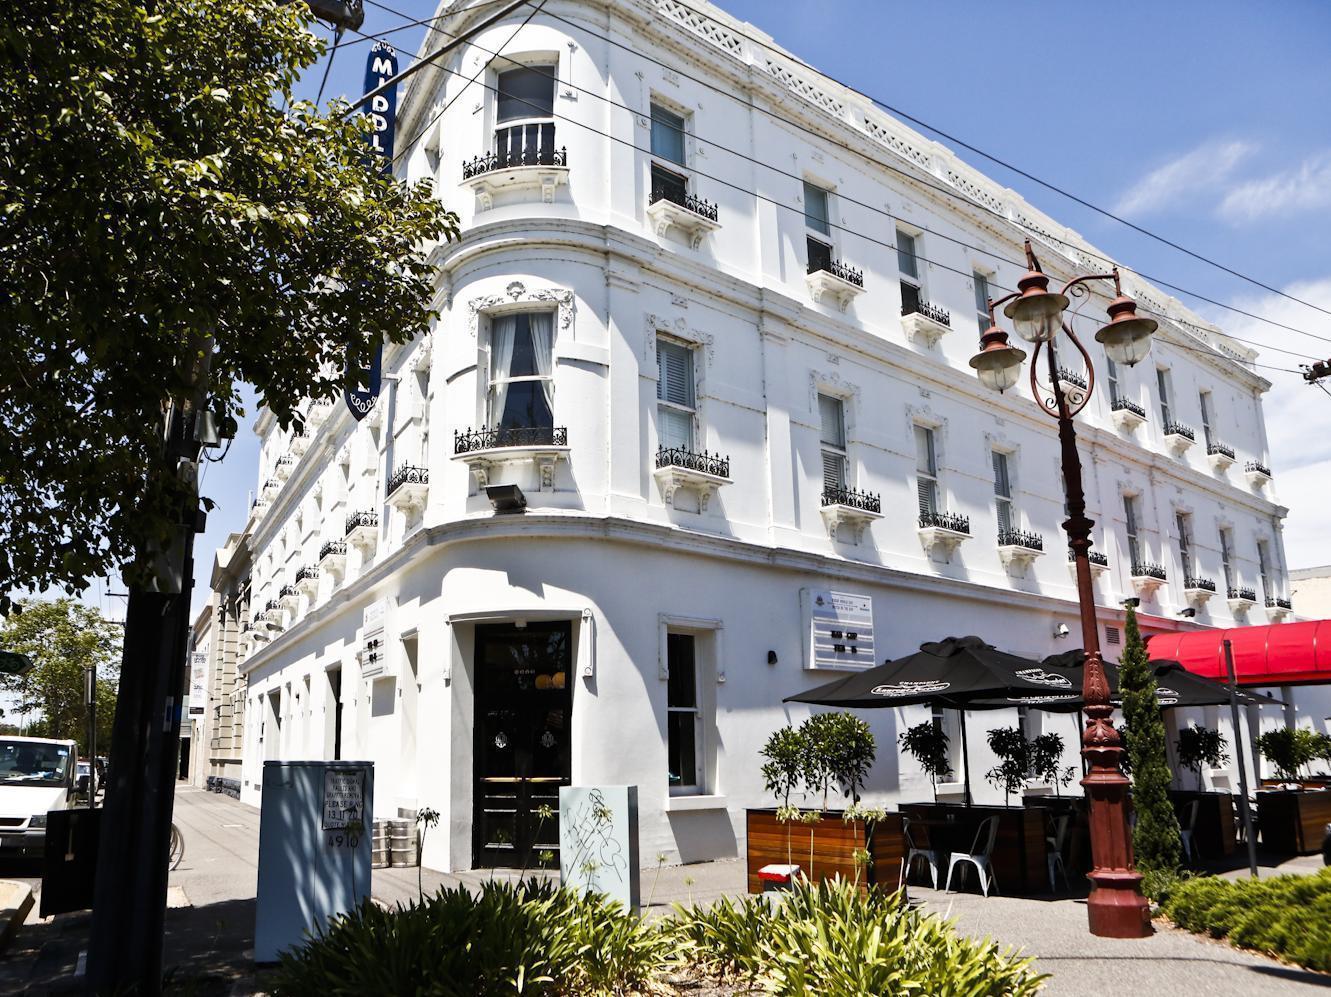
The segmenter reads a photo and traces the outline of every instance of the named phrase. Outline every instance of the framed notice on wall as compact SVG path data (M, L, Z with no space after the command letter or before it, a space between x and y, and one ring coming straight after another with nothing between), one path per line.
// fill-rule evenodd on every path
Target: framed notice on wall
M807 588L800 591L805 631L808 635L804 664L805 669L827 669L853 671L864 670L875 665L873 613L871 597L867 595Z

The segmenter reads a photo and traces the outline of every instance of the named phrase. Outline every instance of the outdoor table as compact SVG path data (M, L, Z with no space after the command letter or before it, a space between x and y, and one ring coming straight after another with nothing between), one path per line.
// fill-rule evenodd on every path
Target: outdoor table
M991 857L991 865L997 877L999 891L1014 894L1048 893L1049 889L1047 859L1048 809L1036 806L1018 807L974 806L934 803L905 803L900 806L901 812L910 819L913 826L923 826L929 829L930 846L940 852L940 870L945 881L951 853L969 853L981 822L991 816L999 816L998 832ZM943 843L934 837L935 830L944 833L948 853L943 853Z

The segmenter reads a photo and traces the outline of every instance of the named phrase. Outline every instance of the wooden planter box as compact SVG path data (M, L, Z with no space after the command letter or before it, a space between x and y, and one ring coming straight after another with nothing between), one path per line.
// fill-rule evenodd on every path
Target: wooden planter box
M991 860L1000 892L1011 894L1044 894L1049 892L1047 855L1048 809L1042 806L1009 807L981 806L966 807L953 805L921 803L900 805L906 816L928 819L945 819L949 813L955 814L958 827L949 833L953 852L969 851L980 822L995 814L999 816L999 825ZM949 856L942 856L940 872L940 889L947 876Z
M774 809L751 809L746 811L747 884L750 894L763 891L757 872L766 865L789 863L800 866L804 875L817 882L838 875L851 882L856 876L854 852L862 848L870 852L871 865L860 873L861 889L873 884L896 890L905 850L901 814L890 813L874 825L866 845L864 822L844 822L839 812L826 813L816 824L777 821ZM810 862L810 836L812 832L812 866Z
M1185 829L1185 822L1190 803L1194 800L1199 800L1198 814L1193 837L1193 846L1197 855L1209 859L1219 859L1231 855L1237 848L1237 831L1234 812L1233 797L1230 793L1171 790L1169 795L1181 827Z
M1274 851L1287 854L1311 854L1320 850L1326 827L1331 821L1331 791L1272 791L1258 793L1258 820L1262 845Z

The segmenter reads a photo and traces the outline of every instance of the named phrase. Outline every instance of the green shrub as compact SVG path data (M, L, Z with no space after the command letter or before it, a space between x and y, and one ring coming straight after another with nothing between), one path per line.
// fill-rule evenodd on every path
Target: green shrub
M993 728L987 732L987 740L989 747L1000 760L998 765L985 772L986 781L995 787L1004 790L1006 807L1013 792L1020 795L1031 767L1031 747L1020 728Z
M695 954L695 958L719 973L737 975L763 987L763 991L791 997L815 994L837 997L866 994L991 997L1036 994L1042 978L1033 971L1031 959L1020 959L991 942L960 937L950 922L911 909L901 893L861 892L842 879L813 884L802 880L787 893L775 914L765 896L754 896L705 908L676 906L676 917L670 928Z
M1283 781L1292 782L1300 778L1301 770L1321 756L1326 749L1321 735L1309 729L1284 727L1267 731L1256 739L1256 745L1261 753L1272 763Z
M1276 955L1315 970L1331 971L1331 867L1306 876L1281 876L1263 880L1203 877L1176 884L1163 906L1164 913L1180 927L1219 938L1226 937L1235 945Z
M336 919L303 946L283 954L271 988L273 994L337 997L374 993L464 997L518 994L543 995L605 993L644 988L666 963L672 942L662 930L625 914L617 904L595 895L582 897L547 883L533 881L517 885L488 882L475 897L463 888L444 889L421 902L385 910L368 901L354 911Z
M1226 751L1227 740L1221 732L1195 724L1180 730L1176 743L1176 756L1180 765L1190 769L1194 772L1198 790L1203 789L1202 776L1203 765L1218 768L1228 762L1229 757Z
M908 728L898 736L898 742L902 750L912 756L921 766L930 779L935 801L937 803L937 782L954 774L949 755L949 737L941 725L929 719L919 724Z

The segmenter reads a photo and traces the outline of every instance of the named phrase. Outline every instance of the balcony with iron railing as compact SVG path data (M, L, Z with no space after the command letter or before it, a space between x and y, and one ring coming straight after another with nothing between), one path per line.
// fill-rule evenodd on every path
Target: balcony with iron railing
M1272 478L1272 473L1269 467L1259 461L1252 460L1245 463L1245 475L1250 485L1257 489L1263 488Z
M1255 590L1249 587L1239 586L1228 586L1227 591L1227 596L1232 606L1236 608L1255 605L1257 600Z
M680 447L663 448L658 449L655 460L657 469L672 468L695 472L722 479L730 479L730 461L728 456L714 455L706 451L699 453Z
M567 168L568 164L566 148L554 149L532 148L511 148L501 152L493 152L473 158L463 164L462 179L466 181L498 171L526 167L550 167Z
M1196 576L1186 576L1184 580L1184 587L1185 591L1205 591L1211 593L1215 593L1216 589L1216 584L1214 580L1208 578Z
M313 565L306 565L297 570L295 577L295 588L309 597L313 599L317 593L320 574L320 569Z
M1107 571L1109 563L1107 555L1103 552L1091 548L1087 553L1088 564L1093 578L1098 577ZM1074 582L1076 581L1076 552L1068 548L1068 558L1069 570Z
M494 150L464 162L462 169L462 183L472 189L477 196L479 210L485 211L493 207L495 194L506 191L539 193L544 203L553 203L556 187L567 182L568 172L567 148L555 146L555 122L543 119L520 122L501 126L495 131Z
M1085 392L1088 388L1088 381L1085 375L1081 373L1062 366L1057 367L1057 376L1059 381Z
M843 313L852 300L864 290L864 279L862 271L830 257L830 246L826 251L815 256L811 254L806 267L806 282L814 303L820 303L825 296L830 298Z
M902 316L919 315L950 329L950 314L947 310L923 300L903 302Z
M1266 607L1270 609L1292 610L1292 600L1284 597L1267 597L1265 601Z
M941 552L948 561L952 554L962 542L970 538L970 523L968 517L943 510L929 509L920 509L918 516L918 534L927 555L931 557L937 552Z
M858 544L862 542L865 530L873 521L882 518L881 495L843 486L825 485L821 493L821 515L832 542Z
M1222 442L1208 438L1206 451L1208 461L1216 471L1223 471L1230 467L1235 461L1235 452L1233 448Z
M1165 567L1157 563L1141 561L1134 561L1131 566L1131 574L1132 578L1151 579L1162 582L1167 581L1167 572Z
M538 426L534 427L484 427L462 431L455 430L454 455L460 455L505 448L568 447L568 436L566 427Z
M951 329L950 313L946 310L920 298L918 288L903 282L903 292L901 308L902 324L907 340L911 342L920 342L931 347Z
M649 208L664 202L674 205L715 224L719 219L718 205L671 184L653 184L649 199Z
M944 511L930 510L922 510L919 514L918 522L920 528L933 528L947 530L951 532L969 535L970 531L969 517Z
M356 548L366 553L373 549L377 543L379 530L379 513L375 510L362 510L349 514L346 520L345 533L346 541Z
M386 499L389 504L405 512L424 508L428 494L429 473L427 468L403 463L389 477L386 490Z
M998 531L998 546L1003 547L1019 547L1030 551L1043 552L1043 539L1040 535L1015 529L1007 529Z
M1165 423L1164 430L1165 437L1179 437L1185 439L1190 443L1195 442L1195 433L1193 429L1185 424L1174 421Z
M322 544L319 554L319 564L330 571L337 572L344 566L347 552L347 542L343 540L330 540Z
M700 453L681 447L660 447L656 454L653 476L660 487L665 505L677 509L676 500L681 489L694 492L698 498L698 512L705 512L712 496L721 487L731 482L729 457L704 451Z
M1112 420L1119 428L1131 431L1145 423L1147 416L1145 408L1133 400L1117 395L1113 395L1110 403Z

